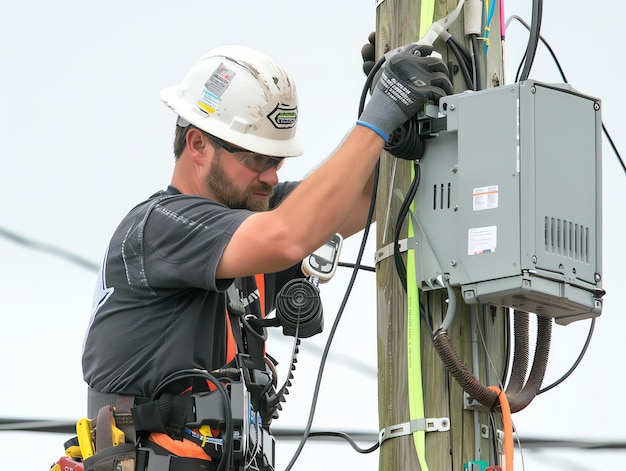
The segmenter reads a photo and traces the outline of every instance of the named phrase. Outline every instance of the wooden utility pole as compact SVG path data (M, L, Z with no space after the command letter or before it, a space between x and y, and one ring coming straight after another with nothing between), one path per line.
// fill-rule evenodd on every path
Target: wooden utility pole
M466 464L469 471L484 470L485 463L494 464L494 434L499 422L496 415L496 428L488 412L473 409L461 388L449 374L433 347L432 334L422 321L417 338L411 338L409 317L420 319L416 312L408 312L407 294L399 279L393 257L388 250L393 244L394 230L402 201L396 194L406 194L411 180L412 162L396 158L383 152L377 200L377 264L379 425L389 438L381 444L379 470L462 471ZM507 325L507 313L501 308L477 305L471 308L463 303L459 293L455 320L448 330L452 344L464 362L484 385L496 385L501 382L505 361L504 333ZM376 52L378 58L388 50L417 40L422 37L432 22L444 17L457 7L458 0L384 0L377 5ZM488 55L484 53L481 39L476 54L480 63L481 89L504 84L499 6L497 1L490 25ZM419 293L422 301L427 300L433 328L440 326L446 311L446 289ZM467 86L457 66L457 59L439 38L433 45L451 69L455 94L466 90ZM410 420L421 418L445 419L433 423L442 430L448 424L450 430L402 434L410 428ZM472 47L465 35L462 13L448 29L454 38L471 51ZM409 367L410 362L421 362L421 378L408 375L409 369L414 372L420 368ZM405 221L400 239L407 239L409 222ZM422 391L415 392L416 386L422 386ZM405 251L402 258L408 263Z

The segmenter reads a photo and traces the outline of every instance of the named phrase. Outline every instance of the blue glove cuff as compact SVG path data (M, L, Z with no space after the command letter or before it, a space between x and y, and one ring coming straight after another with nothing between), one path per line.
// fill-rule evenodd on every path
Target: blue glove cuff
M374 131L380 136L384 139L385 143L388 143L388 136L381 130L375 126L366 122L357 119L356 123L357 125L361 125L366 127Z

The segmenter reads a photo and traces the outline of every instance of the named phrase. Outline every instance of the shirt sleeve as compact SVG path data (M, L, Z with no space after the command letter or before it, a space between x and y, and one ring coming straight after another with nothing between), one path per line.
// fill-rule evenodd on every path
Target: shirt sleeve
M233 280L216 280L216 269L223 252L232 235L244 220L253 213L246 210L234 210L205 198L181 196L155 206L146 223L145 234L145 257L150 260L146 265L148 281L153 289L184 288L199 288L222 292Z

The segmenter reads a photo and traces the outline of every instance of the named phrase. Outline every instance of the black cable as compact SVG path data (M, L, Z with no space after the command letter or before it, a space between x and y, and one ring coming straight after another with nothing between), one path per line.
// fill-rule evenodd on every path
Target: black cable
M375 170L372 197L362 240L357 257L355 269L354 269L343 299L332 327L321 359L313 395L311 407L306 427L298 447L287 467L285 471L291 470L302 450L306 441L309 436L319 394L324 367L327 359L331 344L354 284L357 275L359 271L360 262L363 256L375 207L376 193L379 176L379 163L377 163Z
M587 350L590 344L591 339L594 331L596 318L592 318L591 321L590 326L585 343L579 355L574 363L568 371L562 376L557 380L548 386L540 389L537 393L537 395L541 394L552 389L560 384L568 378L579 365Z
M343 267L350 268L354 268L357 266L353 263L345 262L339 262L338 266ZM376 272L376 268L374 267L361 265L360 264L359 269L366 271L372 272Z
M67 261L92 271L98 271L99 265L95 263L70 252L64 249L45 243L35 241L1 227L0 228L0 236L33 250L36 250L57 256Z
M450 36L446 42L454 44L457 49L459 55L457 56L460 62L461 60L466 65L468 69L472 69L473 67L474 60L472 56L469 52L454 36ZM472 81L473 83L473 78Z
M379 442L366 449L360 448L352 438L347 434L343 432L334 432L329 431L325 432L312 432L308 435L311 437L336 437L341 438L347 441L351 445L353 449L359 453L364 454L368 454L374 451L379 448L380 444Z
M244 327L245 331L254 337L262 342L266 341L268 336L267 329L264 327L261 328L261 333L257 332L256 330L250 323L246 316L242 316L240 319ZM253 318L250 320L254 320L257 318Z
M474 82L470 68L473 68L471 60L466 50L451 36L446 43L457 59L459 67L461 71L465 81L468 88L472 90L476 90Z
M626 167L625 163L617 149L607 129L604 124L603 122L602 124L602 128L606 138L607 138L624 172L626 173Z
M565 83L569 83L562 68L558 60L554 51L550 45L545 39L542 35L538 35L541 42L546 48L551 56L555 64L559 71L560 75ZM510 21L514 19L518 21L529 31L531 31L531 26L520 17L516 15L512 15L506 22L507 28ZM515 82L518 82L521 69L526 57L526 51L523 58L518 67Z
M622 169L626 174L626 165L609 132L604 123L602 123L602 130L618 160L618 161ZM561 77L565 83L569 83L561 66L552 48L543 36L539 35L539 38L544 46L546 47L554 62L559 71ZM518 21L530 31L530 27L523 19L516 15L512 15L506 22L507 28L510 22L510 21L514 19ZM518 68L515 80L517 83L519 76L520 70L524 59L523 59Z
M297 449L289 462L285 471L290 471L298 458L307 440L311 433L311 428L321 384L321 380L331 344L349 297L354 286L355 280L361 266L360 263L362 259L374 214L377 190L379 181L380 161L375 166L374 173L372 195L361 242L351 277L334 322L331 328L321 359L313 395L308 421ZM370 71L363 87L360 99L358 112L359 117L363 111L369 90L376 74L385 62L384 55L374 65Z
M474 74L475 74L474 84L475 86L474 90L481 90L482 88L480 69L478 61L478 57L476 51L480 50L479 49L477 37L477 34L470 35L472 48L472 55L471 55Z
M421 169L419 165L419 161L416 160L413 162L414 166L414 177L400 208L394 232L394 250L393 254L397 272L401 282L405 291L407 291L407 285L406 268L402 259L399 248L399 238L402 226L409 212L409 210L419 186L421 174Z
M430 314L430 292L426 291L420 291L421 294L420 299L420 312L421 316L425 323L431 340L433 340L434 336L434 331L432 325L432 317Z
M542 14L543 0L533 0L532 7L532 18L530 34L525 56L524 66L521 73L520 80L523 81L528 79L531 67L534 61L540 34L540 30L542 18Z

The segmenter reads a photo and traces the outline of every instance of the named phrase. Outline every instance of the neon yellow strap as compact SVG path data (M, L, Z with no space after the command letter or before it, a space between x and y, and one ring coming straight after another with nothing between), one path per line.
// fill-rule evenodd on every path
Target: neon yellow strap
M421 341L419 299L419 291L417 285L415 272L414 249L409 249L407 253L407 279L408 325L407 329L408 377L409 411L411 420L425 417L422 380L421 357ZM419 33L419 38L429 29L434 20L434 0L422 0L421 5ZM421 470L428 471L425 455L425 431L418 431L412 434ZM408 234L409 240L414 236L413 225L409 217ZM412 167L412 177L416 176ZM413 211L414 207L412 203L410 210Z
M423 0L421 3L420 21L419 30L419 38L429 29L432 24L434 19L434 8L435 0Z
M419 297L415 273L414 249L409 249L407 257L407 289L408 311L407 345L408 351L408 384L410 421L425 417L423 394L421 360L421 343ZM422 471L428 470L425 460L425 431L418 431L413 434L414 442ZM413 237L412 222L409 218L409 238Z
M419 295L416 278L414 254L414 249L409 248L407 255L407 285L408 319L407 326L408 378L409 412L411 421L425 417L421 359L421 341ZM428 471L425 454L425 431L417 431L412 434L421 470ZM408 235L409 241L414 237L413 221L409 216ZM413 211L414 207L412 203L410 210ZM412 174L415 172L412 167Z
M408 325L407 329L408 379L409 411L411 421L425 417L422 380L420 315L419 308L419 291L417 285L415 272L414 249L409 249L407 253L407 281ZM421 6L419 32L418 37L422 36L432 24L434 19L434 0L422 0ZM421 470L428 471L425 455L425 431L417 431L412 434ZM408 234L409 241L414 236L413 225L409 217ZM416 176L412 167L412 177ZM410 211L415 208L412 203Z

